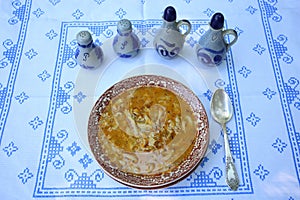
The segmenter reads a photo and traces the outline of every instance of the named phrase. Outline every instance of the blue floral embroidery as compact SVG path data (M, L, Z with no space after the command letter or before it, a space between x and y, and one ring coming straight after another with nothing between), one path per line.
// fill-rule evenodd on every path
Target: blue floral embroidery
M121 8L119 10L114 13L121 19L128 13Z
M43 82L47 79L51 77L51 76L46 70L42 70L44 71L40 74L38 76Z
M276 138L275 142L272 144L273 147L278 150L278 152L282 153L283 151L287 146L287 144L282 141L280 140L282 139Z
M75 9L77 10L71 15L77 20L78 20L85 14L79 10L79 9Z
M203 13L207 15L209 17L210 17L216 12L212 10L213 9L207 8Z
M76 102L81 103L83 100L84 99L86 98L86 94L85 96L81 91L76 95L74 95L74 98L78 101Z
M33 11L33 14L38 18L46 12L42 11L39 7L37 10Z
M35 50L31 48L30 50L25 53L25 54L28 58L29 59L31 60L32 58L38 55L38 54Z
M9 145L3 148L3 151L6 152L6 153L9 158L12 154L14 152L18 150L18 148L19 147L15 146L14 142L10 142Z
M276 92L271 90L270 88L266 88L266 89L263 93L270 101L275 94L276 96Z
M262 55L262 54L266 49L259 44L258 44L252 49L255 51L260 55Z
M94 0L96 3L100 5L101 4L106 1L104 0Z
M257 169L254 170L254 174L258 176L259 176L259 177L263 182L268 174L269 175L270 172L268 170L264 169L264 167L260 164Z
M238 71L245 79L246 77L247 79L248 75L250 75L252 71L244 66Z
M75 153L81 150L80 146L78 146L76 142L73 142L72 145L67 147L67 150L72 154L70 155L74 156L77 154Z
M28 180L33 177L33 175L29 170L28 168L25 168L23 172L18 175L18 177L22 182L23 184L27 183Z
M58 34L53 31L55 30L51 29L47 34L46 32L46 36L51 40L55 37L57 37Z
M250 5L246 10L247 11L251 14L253 15L257 10L257 9Z
M40 117L36 116L34 119L29 122L29 125L31 125L31 127L35 130L41 125L43 124L43 121L38 118Z
M60 2L62 0L49 0L50 4L51 2L53 6L54 6Z
M87 168L89 164L91 164L93 160L87 155L89 154L85 154L84 157L79 160L79 164L80 162L83 166L85 170Z
M249 117L246 118L247 121L250 122L251 125L255 127L257 124L261 119L258 117L252 112Z
M15 97L15 98L20 104L25 103L23 102L29 98L29 96L24 93L26 92L22 92L21 94Z
M212 153L216 154L218 151L218 150L223 146L215 141L217 140L211 140L213 141L209 144L208 148L212 150Z

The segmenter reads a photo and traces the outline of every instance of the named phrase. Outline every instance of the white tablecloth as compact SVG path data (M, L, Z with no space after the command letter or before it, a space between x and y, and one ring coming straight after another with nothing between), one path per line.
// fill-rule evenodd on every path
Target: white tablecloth
M300 199L300 76L298 24L300 4L296 1L277 1L273 0L243 1L230 0L212 1L181 0L176 2L143 0L117 1L100 0L72 1L50 0L46 1L1 1L0 62L0 160L1 199L109 199L276 199L293 200ZM174 185L163 189L151 190L136 190L118 183L103 172L91 153L87 141L86 125L90 109L99 96L110 86L121 79L132 75L149 73L167 75L182 82L190 87L200 99L206 109L210 124L210 142L207 153L198 167L187 177ZM207 67L197 61L195 49L198 40L208 28L208 23L214 12L222 12L225 17L225 27L235 29L239 37L237 43L233 45L227 55L227 60L217 67ZM157 55L152 44L155 31L161 26L163 9L172 4L177 9L177 19L188 19L192 24L192 32L186 37L186 42L180 56L173 60L164 60ZM233 103L234 109L234 117L227 125L231 149L240 179L240 185L237 191L230 190L225 182L224 144L220 126L213 121L209 113L210 96L218 88L225 88ZM91 31L95 42L101 46L104 53L104 62L99 69L91 71L82 69L75 63L74 54L77 44L74 36L81 30ZM112 49L111 42L116 33L116 25L119 20L125 18L131 20L135 32L141 40L141 50L138 56L132 59L118 59Z

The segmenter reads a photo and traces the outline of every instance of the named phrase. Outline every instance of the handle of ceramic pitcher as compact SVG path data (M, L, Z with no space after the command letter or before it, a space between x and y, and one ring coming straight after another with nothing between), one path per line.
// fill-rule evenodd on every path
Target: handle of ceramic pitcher
M225 29L227 30L223 30L222 35L223 33L223 39L226 46L226 51L228 51L231 46L237 41L238 37L237 32L235 30L231 29ZM232 35L234 37L233 40L228 43L227 44L227 40L225 38L226 35Z
M191 24L188 20L182 19L184 20L179 20L177 23L177 29L179 30L181 26L183 26L187 27L186 31L182 33L181 33L183 37L185 37L190 33L191 29Z

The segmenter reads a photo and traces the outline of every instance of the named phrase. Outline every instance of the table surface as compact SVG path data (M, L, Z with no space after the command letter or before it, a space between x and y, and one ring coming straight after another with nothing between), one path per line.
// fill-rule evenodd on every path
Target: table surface
M71 1L51 0L46 1L17 0L13 1L1 1L0 61L0 178L1 182L0 193L2 199L133 199L274 199L294 200L300 199L300 71L299 52L300 38L297 34L300 5L296 0L286 1L269 0L245 1L228 0L210 1L181 0L176 2L139 0L121 1L91 0L82 1L76 0ZM104 173L90 152L87 140L87 120L91 108L97 99L108 87L122 79L133 75L150 73L169 76L182 82L191 88L204 105L208 116L210 128L210 139L207 152L201 163L190 175L174 185L162 189L150 190L140 190L127 187L117 182ZM199 39L208 28L208 23L214 12L222 12L225 17L225 28L232 28L238 32L238 41L229 50L225 61L219 67L207 67L197 61L195 50ZM169 5L173 5L177 11L177 19L188 19L192 25L191 33L187 37L180 56L172 60L165 60L157 55L152 45L155 32L162 24L162 12ZM217 88L224 88L231 98L234 109L234 116L227 126L229 136L230 146L240 179L240 185L237 191L230 190L225 182L224 143L220 126L211 118L209 106L212 94ZM77 45L75 37L80 30L87 30L91 32L95 42L100 45L104 53L104 61L98 70L86 70L77 65L74 56ZM116 34L117 21L130 18L135 32L141 41L141 51L134 59L122 59L117 57L112 50L112 40Z

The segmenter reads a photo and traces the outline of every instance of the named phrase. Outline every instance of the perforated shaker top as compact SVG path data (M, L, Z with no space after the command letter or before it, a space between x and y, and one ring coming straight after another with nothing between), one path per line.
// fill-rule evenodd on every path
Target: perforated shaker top
M132 26L131 22L127 19L123 19L119 21L117 27L117 28L119 32L120 33L124 34L125 33L131 32L132 30Z
M77 35L76 37L78 44L83 45L87 45L91 43L93 39L92 38L91 34L87 31L80 31Z

